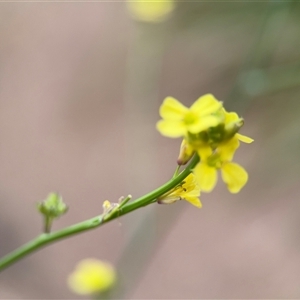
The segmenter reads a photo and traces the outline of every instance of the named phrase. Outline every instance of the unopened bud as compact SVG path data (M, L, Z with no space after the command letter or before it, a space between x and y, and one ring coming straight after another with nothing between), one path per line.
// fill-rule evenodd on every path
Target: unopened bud
M60 217L62 215L66 213L68 209L67 205L63 202L62 198L59 194L55 193L52 193L48 195L47 199L37 204L37 208L39 211L44 217L44 232L46 233L50 233L53 220Z
M179 156L177 160L178 165L185 165L192 157L195 151L194 150L192 146L184 139L183 139L182 143L181 143Z
M37 207L40 212L44 215L53 219L57 218L66 213L68 209L67 205L63 202L62 198L59 194L55 193L52 193L48 195L48 196L45 200L37 204Z
M244 124L244 120L241 118L238 119L238 120L231 122L225 125L224 132L225 130L224 139L225 140L227 140L232 138L240 129Z

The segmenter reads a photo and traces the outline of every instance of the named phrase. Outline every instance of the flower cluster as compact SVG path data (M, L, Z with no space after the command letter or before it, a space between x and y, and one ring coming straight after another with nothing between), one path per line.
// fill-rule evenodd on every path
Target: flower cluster
M163 102L160 108L160 116L163 118L157 124L157 128L162 135L173 138L183 137L177 164L182 165L188 162L191 157L196 153L200 156L200 161L194 169L193 172L196 181L202 191L209 192L214 188L217 182L217 174L220 169L222 178L231 193L238 193L248 180L248 175L244 168L236 163L232 162L235 152L240 147L240 142L250 143L254 140L238 133L244 122L235 112L228 112L224 109L223 104L210 94L206 94L195 101L190 108L186 107L177 100L171 97L167 97Z

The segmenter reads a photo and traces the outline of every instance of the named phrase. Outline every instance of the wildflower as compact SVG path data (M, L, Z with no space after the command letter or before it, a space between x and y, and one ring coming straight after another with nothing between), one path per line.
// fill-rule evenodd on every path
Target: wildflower
M190 173L185 179L182 183L169 192L165 194L158 198L157 202L160 204L171 204L180 200L185 200L197 207L201 209L202 205L199 199L200 193L200 188L195 178L194 174Z
M157 129L162 135L173 138L184 136L186 136L190 133L193 134L197 134L211 127L216 126L220 123L220 115L217 113L222 106L222 102L217 101L214 96L210 94L206 94L195 101L190 108L188 108L172 97L167 97L164 101L160 108L160 116L164 119L157 122Z
M239 143L237 139L232 139L220 146L214 151L212 149L206 148L206 152L202 151L201 154L201 162L197 165L193 171L200 186L201 190L206 192L210 192L215 186L217 182L217 171L221 169L221 174L223 180L227 186L228 190L232 193L238 193L248 180L248 175L244 168L236 163L231 162L235 151L238 147Z
M149 1L141 0L130 1L131 0L127 1L127 6L132 16L136 19L140 21L149 22L160 22L165 20L171 13L174 9L175 8L175 4L173 0L167 0L163 1L159 0L153 0Z
M84 259L78 263L73 273L69 274L68 282L69 288L74 292L81 295L86 295L98 293L106 291L113 286L116 280L116 275L114 269L110 263L102 261L95 259Z
M185 165L196 151L200 158L200 161L193 171L201 190L208 192L216 186L218 170L221 170L221 175L228 188L231 193L238 193L248 180L248 174L241 166L231 161L236 151L240 145L240 141L246 143L252 143L253 139L238 133L245 121L234 112L227 112L223 107L221 102L217 100L210 94L206 94L198 99L189 109L172 97L167 97L164 101L160 108L160 116L163 118L157 124L157 128L161 134L172 138L183 137L183 141L181 145L179 156L177 161L178 165ZM159 203L172 203L185 198L179 193L183 193L178 188L159 199Z

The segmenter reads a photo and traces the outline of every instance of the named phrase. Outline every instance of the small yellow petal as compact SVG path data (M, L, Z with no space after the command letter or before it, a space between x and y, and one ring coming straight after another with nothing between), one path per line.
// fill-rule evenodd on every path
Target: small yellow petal
M251 138L247 136L237 133L236 136L239 140L245 143L252 143L254 140Z
M221 169L222 177L223 181L225 182L228 188L228 190L232 193L238 193L248 180L248 175L244 168L239 165L235 163L230 162L228 163L224 163Z
M183 183L184 188L186 186L192 185L191 184L195 183L195 177L193 173L190 173L184 180L184 185Z
M185 200L192 204L193 205L199 208L203 207L202 206L202 204L200 200L198 199L200 198L195 197L187 196L183 199Z
M103 205L102 205L104 210L108 210L111 206L111 204L109 200L105 200L103 203Z
M197 152L202 161L205 161L208 157L212 155L213 152L210 146L202 146L197 149Z
M221 157L221 160L224 161L231 161L234 155L240 144L238 139L236 136L236 135L229 140L228 140L222 143L218 146L217 150Z
M225 123L227 124L229 123L238 121L240 118L237 113L233 112L228 113L228 112L225 111Z
M188 126L188 131L194 134L196 134L202 131L206 130L210 127L212 127L217 126L220 122L219 123L219 118L216 116L208 115L198 119L198 121Z
M215 186L217 182L217 171L215 168L211 167L204 163L200 163L194 168L193 172L199 185L201 190L205 192L210 192Z
M178 121L173 121L161 120L157 122L156 127L159 132L163 135L168 137L175 138L183 136L186 132L186 128L182 122Z
M223 103L219 101L211 94L206 94L197 99L191 107L190 109L195 113L199 114L199 116L202 116L211 114L217 112L217 110L221 108L222 104Z
M163 119L173 121L178 121L183 119L185 115L188 111L188 108L186 107L173 97L168 97L167 96L160 107L160 115Z

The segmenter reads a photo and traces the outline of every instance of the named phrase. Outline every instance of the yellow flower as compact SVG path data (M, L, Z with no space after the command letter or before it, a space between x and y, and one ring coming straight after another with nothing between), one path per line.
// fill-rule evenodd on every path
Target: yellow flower
M112 287L116 280L116 275L114 269L111 264L95 259L85 259L79 262L74 272L69 275L68 282L69 288L74 292L81 295L87 295L102 292L107 290Z
M173 0L150 0L152 1L146 0L133 0L135 1L128 0L127 2L127 6L131 14L135 19L146 22L160 22L165 20L171 13L174 9L175 8L175 4Z
M200 188L195 178L194 174L191 173L186 177L182 183L169 192L165 194L158 198L157 202L160 204L171 204L180 200L185 200L197 207L201 209L202 205L199 199L200 193Z
M222 107L222 103L216 100L214 96L210 94L206 94L198 99L189 109L177 100L171 97L167 97L162 104L160 108L160 116L164 119L157 122L157 128L160 133L165 136L173 138L184 136L187 136L188 133L196 134L211 127L218 125L220 121L220 118L217 113L220 108Z
M239 165L235 163L231 162L233 155L239 144L238 139L234 138L220 146L214 151L208 147L204 151L202 149L200 162L193 171L201 189L206 192L210 192L215 186L217 182L217 172L220 168L223 181L226 183L228 190L232 193L238 193L248 180L248 175L244 168Z

